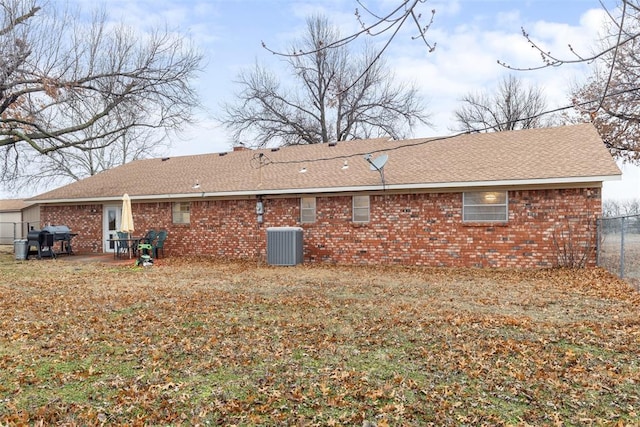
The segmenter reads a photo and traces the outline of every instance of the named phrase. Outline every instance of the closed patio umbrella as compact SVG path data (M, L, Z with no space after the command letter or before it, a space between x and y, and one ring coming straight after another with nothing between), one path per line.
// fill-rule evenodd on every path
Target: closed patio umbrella
M134 230L134 225L133 221L131 205L131 201L129 195L125 193L122 198L123 202L122 208L121 227L120 225L121 231L128 233L132 233Z

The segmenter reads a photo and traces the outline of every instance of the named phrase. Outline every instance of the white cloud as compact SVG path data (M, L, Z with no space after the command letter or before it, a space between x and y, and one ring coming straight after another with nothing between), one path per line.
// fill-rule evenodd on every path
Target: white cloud
M523 20L519 11L517 10L511 10L509 11L500 12L495 16L496 26L503 28L509 28L518 27L522 24Z
M617 162L623 173L623 179L618 181L611 181L603 183L603 198L610 200L640 200L640 167L619 162Z
M425 4L423 10L423 14L431 10L435 10L437 18L441 17L456 16L460 13L462 8L459 0L441 0L439 1L431 1Z
M194 125L186 127L184 131L180 132L173 141L173 145L171 151L173 155L187 155L211 153L225 152L233 150L233 145L221 124L215 119L205 116L198 116Z
M435 133L441 134L451 127L452 112L458 105L458 99L470 92L486 89L491 90L505 74L513 73L527 83L539 85L544 90L550 108L568 104L570 85L583 78L585 67L571 65L534 71L512 71L498 64L498 60L515 67L537 67L542 65L539 53L535 51L521 34L520 27L524 26L534 39L547 49L569 58L568 44L582 50L594 45L603 17L603 12L598 10L588 10L582 16L577 26L548 20L524 21L518 10L508 9L490 19L488 14L466 19L455 25L447 25L446 20L426 34L427 38L436 41L438 45L435 52L427 54L425 48L417 42L397 41L390 53L395 72L399 79L416 82L430 100L430 108L435 114L434 121L437 126Z

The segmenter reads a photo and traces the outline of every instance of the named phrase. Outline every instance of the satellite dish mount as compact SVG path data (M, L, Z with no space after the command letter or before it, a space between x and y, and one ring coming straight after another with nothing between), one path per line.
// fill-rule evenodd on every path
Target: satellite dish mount
M388 159L388 154L383 154L376 158L372 160L371 153L364 156L366 161L370 164L370 169L373 171L378 171L380 175L383 188L383 191L385 188L384 167Z

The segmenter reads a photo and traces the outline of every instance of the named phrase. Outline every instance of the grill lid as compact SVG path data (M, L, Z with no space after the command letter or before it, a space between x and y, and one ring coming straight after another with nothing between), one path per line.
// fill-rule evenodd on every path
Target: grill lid
M41 232L40 230L29 230L28 233L27 238L28 236L28 240L32 240L39 241Z
M42 231L48 232L54 234L69 234L70 230L68 226L64 225L51 225L43 228Z

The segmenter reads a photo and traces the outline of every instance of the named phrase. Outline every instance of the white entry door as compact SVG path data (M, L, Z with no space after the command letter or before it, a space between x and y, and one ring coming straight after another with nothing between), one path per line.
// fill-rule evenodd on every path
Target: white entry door
M105 252L115 252L115 242L107 240L109 239L113 239L117 237L116 231L120 229L120 225L122 213L122 206L104 206L103 220L104 248Z

